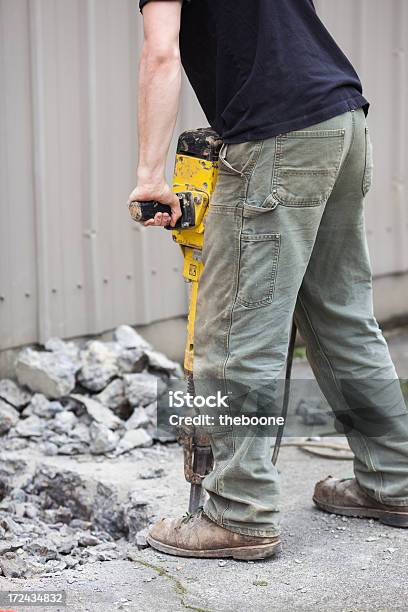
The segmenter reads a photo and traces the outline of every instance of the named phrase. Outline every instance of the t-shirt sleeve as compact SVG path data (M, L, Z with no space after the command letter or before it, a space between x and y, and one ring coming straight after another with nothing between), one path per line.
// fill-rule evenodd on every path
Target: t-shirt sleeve
M149 2L153 1L155 0L139 0L139 6L141 13L142 11L144 6ZM184 0L184 3L192 1L190 0Z
M143 6L144 7L150 0L139 0L139 8L142 13Z

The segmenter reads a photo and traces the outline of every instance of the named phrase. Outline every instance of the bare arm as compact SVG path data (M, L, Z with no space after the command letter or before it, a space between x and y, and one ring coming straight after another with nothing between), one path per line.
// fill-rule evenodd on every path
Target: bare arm
M181 68L179 46L179 32L182 0L156 0L147 4L143 9L144 25L144 41L140 65L139 78L138 128L139 140L139 157L137 173L137 186L130 196L131 201L154 200L172 206L171 225L175 224L181 213L178 200L165 179L165 164L178 113L181 82ZM144 225L167 225L171 218L166 214L158 213L154 220L148 221Z

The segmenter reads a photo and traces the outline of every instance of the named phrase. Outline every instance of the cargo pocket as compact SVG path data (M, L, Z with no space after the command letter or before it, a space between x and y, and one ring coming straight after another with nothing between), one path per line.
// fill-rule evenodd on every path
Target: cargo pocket
M371 187L372 183L373 175L373 149L371 140L368 128L365 126L365 166L363 178L362 188L363 196L366 196Z
M299 207L318 206L326 202L334 186L340 167L344 145L345 129L335 130L308 130L291 132L276 137L276 161L273 175L270 199L278 201L281 205Z
M240 304L248 308L255 308L267 305L272 303L277 275L281 238L280 234L274 233L272 234L242 234L240 244L240 258L237 301Z

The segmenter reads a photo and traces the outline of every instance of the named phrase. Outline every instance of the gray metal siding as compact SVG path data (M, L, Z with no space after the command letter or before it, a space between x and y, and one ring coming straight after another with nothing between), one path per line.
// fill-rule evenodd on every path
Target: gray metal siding
M316 0L315 5L325 24L351 60L362 80L365 94L371 105L368 122L373 144L375 169L373 187L367 197L366 218L369 247L375 275L386 275L403 271L408 272L408 194L407 190L408 168L407 148L408 136L407 100L408 86L408 3L404 0L343 0L339 2L332 0Z
M163 230L146 230L131 223L125 203L135 181L137 142L136 115L137 71L141 39L141 24L136 0L0 0L0 349L47 339L51 335L68 337L101 332L121 323L143 324L183 314L186 310L186 291L181 276L181 255ZM369 119L375 154L375 184L367 201L367 229L375 274L386 275L408 269L407 156L407 77L408 3L404 0L320 0L315 3L325 23L354 63L364 83L366 95L372 103ZM177 131L207 124L185 79ZM167 172L171 178L174 142Z

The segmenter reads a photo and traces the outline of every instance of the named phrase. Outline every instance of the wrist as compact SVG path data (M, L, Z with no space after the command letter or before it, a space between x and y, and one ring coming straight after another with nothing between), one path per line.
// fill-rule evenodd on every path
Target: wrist
M153 171L147 168L139 167L137 170L137 179L138 183L148 186L152 186L155 187L159 186L163 186L166 182L164 171L162 172Z

